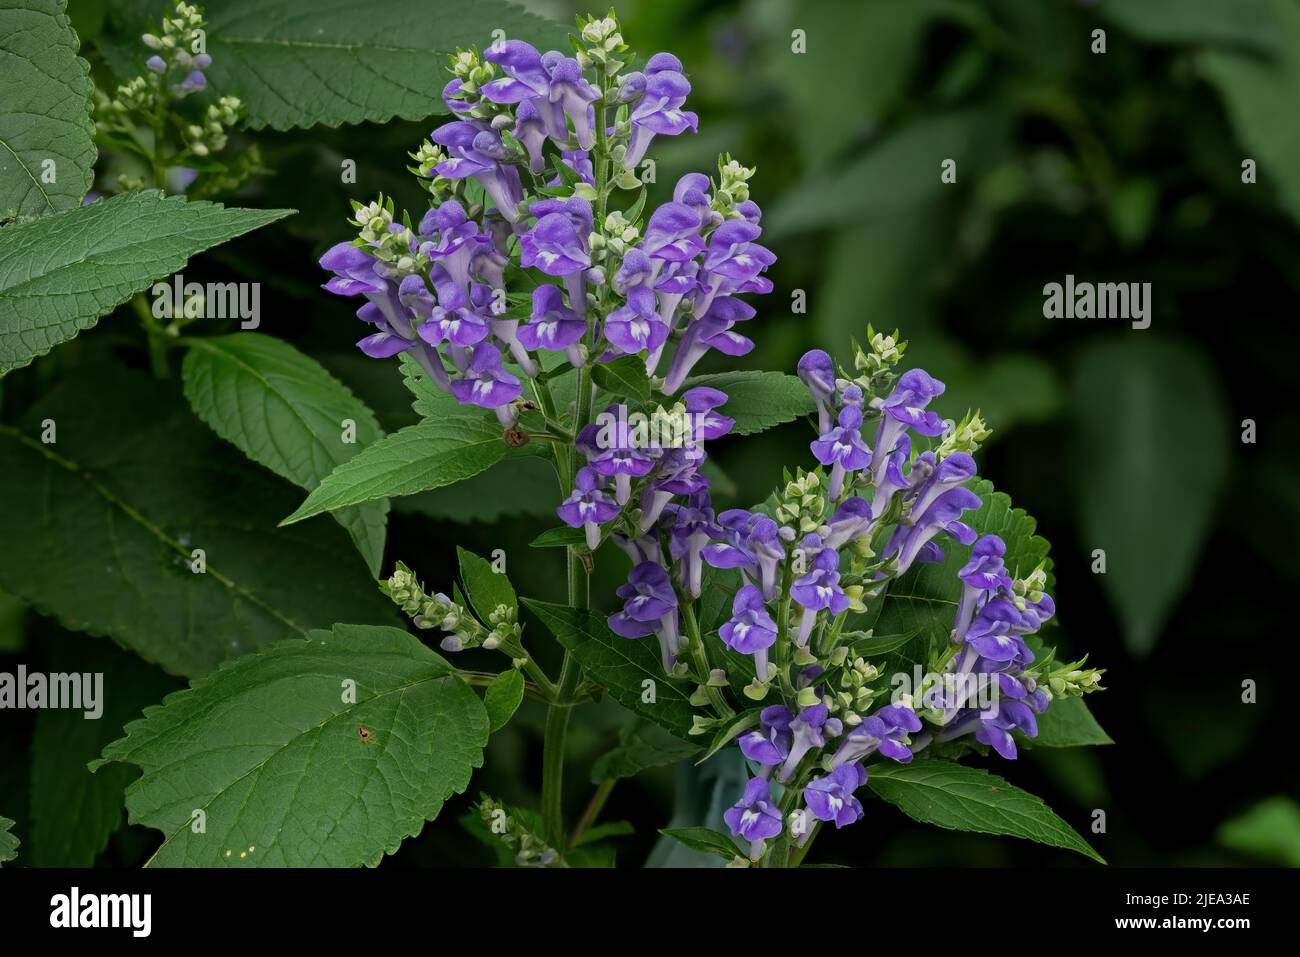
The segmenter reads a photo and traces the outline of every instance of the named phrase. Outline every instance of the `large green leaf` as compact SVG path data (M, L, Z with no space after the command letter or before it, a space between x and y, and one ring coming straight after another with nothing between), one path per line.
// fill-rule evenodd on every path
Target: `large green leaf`
M190 256L289 215L291 210L228 209L218 203L192 202L150 191L126 194L0 229L0 375L22 366L89 327L133 295L184 266Z
M126 791L130 821L161 830L166 838L149 863L155 866L373 866L438 815L447 797L465 790L488 739L488 719L479 697L455 673L453 667L407 632L387 627L336 625L332 631L314 631L304 640L287 640L236 660L149 709L91 767L115 760L140 766L144 775ZM196 833L195 811L203 811L202 829Z
M34 216L78 206L90 187L96 155L90 111L91 87L88 64L77 56L78 39L65 12L65 0L0 0L0 87L5 93L0 105L0 222L18 216Z
M423 515L432 519L462 523L478 522L491 523L507 517L522 516L555 519L555 510L562 498L557 482L553 464L540 458L526 456L509 458L472 477L449 486L400 498L393 503L394 511Z
M369 408L313 359L281 340L255 333L192 340L183 368L185 395L197 414L220 435L246 453L249 457L310 492L336 467L382 437L380 426ZM361 552L373 576L380 574L386 531L387 500L383 499L334 512Z
M1077 852L1101 863L1106 863L1078 833L1059 817L1039 798L1009 784L1005 780L982 769L964 766L950 761L919 759L908 765L889 763L873 765L869 771L868 786L876 795L898 807L912 819L947 829L1019 837Z
M1106 745L1114 743L1107 733L1103 730L1082 698L1055 698L1047 711L1037 717L1038 735L1029 741L1033 747L1071 747L1093 745Z
M12 832L15 822L11 819L0 816L0 863L16 859L20 841Z
M743 435L756 433L816 411L815 403L808 389L796 376L770 371L742 371L695 376L685 383L686 389L704 386L717 389L727 394L729 400L718 411L737 420L731 434Z
M171 672L198 676L225 659L272 641L342 620L392 622L395 614L359 563L339 561L340 551L351 551L342 530L329 524L286 532L274 526L300 494L281 480L251 465L192 416L177 390L143 375L109 365L81 369L26 414L16 427L0 426L0 541L25 543L22 548L0 548L0 585L72 629L109 636ZM55 427L57 441L47 445L40 440L45 419ZM194 549L203 549L206 572L194 572Z
M618 745L597 759L591 768L590 779L594 785L605 780L632 777L646 769L676 763L699 753L699 746L682 740L653 722L639 716L634 716L620 727Z
M473 476L511 455L520 453L504 442L500 426L492 419L462 417L457 419L426 420L385 437L335 469L282 524L288 525L328 511L388 497L406 495L443 487Z
M665 674L654 638L627 639L613 633L606 624L604 616L588 611L536 600L524 599L524 603L575 657L590 677L604 687L614 699L624 706L688 741L692 724L692 708L688 701L689 691L682 682Z
M1213 518L1215 504L1227 470L1229 429L1224 400L1209 364L1189 347L1153 339L1145 334L1096 344L1082 354L1073 386L1078 435L1075 457L1083 546L1089 555L1098 548L1105 552L1106 568L1100 582L1118 612L1126 643L1135 654L1150 652L1173 605L1188 584Z
M81 710L47 708L38 713L32 747L30 861L36 867L91 867L123 820L124 792L137 775L133 768L117 765L92 775L86 766L120 735L125 724L178 687L178 682L107 641L61 634L41 643L48 651L46 669L53 673L102 674L101 716L89 720Z
M501 0L392 0L367 4L341 0L224 0L206 5L208 24L207 49L214 61L208 72L210 89L220 94L237 94L246 105L252 128L268 126L280 130L312 126L422 118L447 111L438 93L449 79L447 55L472 46L482 50L492 43L495 29L545 49L569 50L562 27ZM162 14L163 4L157 0L115 1L101 45L120 78L141 73L149 52L139 42L139 35Z

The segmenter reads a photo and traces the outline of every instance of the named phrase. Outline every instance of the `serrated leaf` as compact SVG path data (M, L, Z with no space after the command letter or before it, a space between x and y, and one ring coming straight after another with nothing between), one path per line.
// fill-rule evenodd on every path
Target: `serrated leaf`
M688 700L690 693L682 682L665 674L655 639L626 639L614 634L607 626L603 615L562 605L528 599L523 602L574 656L590 677L606 689L613 698L625 707L665 728L685 740L689 740L689 732L692 726L692 708ZM653 690L653 701L644 700L648 695L647 688ZM654 684L642 686L647 680Z
M133 295L184 266L190 256L289 215L293 210L228 209L218 204L167 197L153 190L126 194L0 229L0 375L22 366L87 329Z
M1097 577L1117 611L1127 646L1137 655L1151 651L1171 610L1189 582L1214 517L1214 508L1228 471L1229 425L1225 401L1212 369L1199 353L1178 343L1135 337L1092 345L1080 356L1074 386L1077 426L1078 498L1083 547L1090 556L1095 548L1105 552L1105 573Z
M651 389L644 362L639 356L624 356L605 363L596 363L592 369L592 378L596 385L620 399L629 399L635 402L644 402L650 398Z
M729 837L711 829L703 827L661 828L660 833L695 851L719 856L730 862L737 857L747 857Z
M730 434L741 435L753 434L815 412L815 403L807 387L797 377L778 372L753 370L696 376L687 380L684 389L705 386L718 389L727 394L728 402L717 411L735 419L736 423Z
M492 42L495 29L547 49L567 49L562 27L501 0L476 0L471 4L442 0L388 0L381 4L361 5L343 0L285 0L271 5L259 0L227 0L207 5L207 49L214 61L207 72L213 93L238 95L247 107L249 126L284 130L312 126L422 118L447 111L438 94L447 81L447 56L472 46L482 51ZM102 46L119 79L140 73L149 52L139 44L139 35L157 19L162 7L148 0L119 0L110 12Z
M489 618L499 605L516 608L518 603L514 589L506 575L495 570L491 562L457 545L457 554L460 573L470 603L482 622L489 625Z
M878 796L896 806L915 820L947 829L1018 837L1077 852L1101 863L1106 863L1077 832L1061 819L1039 798L1009 784L1003 779L980 768L968 767L949 761L918 759L907 765L891 763L874 764L869 768L868 787Z
M636 714L619 729L619 744L596 760L592 766L590 777L592 784L599 784L604 780L632 777L648 768L674 764L696 754L699 749L698 744L686 742L656 724Z
M281 340L252 332L193 340L183 363L184 392L196 414L219 434L257 462L310 492L337 466L384 436L372 411L313 359ZM373 576L379 576L385 542L388 501L383 499L336 511L333 516L347 529ZM345 422L352 422L352 442L344 442Z
M392 622L396 614L360 565L338 562L339 550L351 550L342 531L331 524L289 531L275 529L277 520L301 494L280 479L254 467L192 416L176 389L142 374L109 365L84 366L36 405L13 427L0 425L0 541L29 543L25 548L0 548L0 586L73 630L108 636L173 673L198 676L230 656L343 619ZM48 445L40 441L45 419L56 424L58 440ZM203 549L206 571L193 572L194 549Z
M10 861L16 858L20 844L19 839L11 832L16 822L0 815L0 863Z
M494 420L458 419L426 420L385 437L335 469L282 524L288 525L325 512L387 497L406 495L450 485L475 475L509 456L522 453L504 443L500 426Z
M90 108L91 85L88 64L78 56L78 39L65 12L65 0L0 0L0 87L5 93L0 109L0 222L17 217L35 216L79 206L91 184L96 155Z
M124 792L137 775L134 769L117 765L92 775L86 765L99 756L106 746L121 735L124 725L179 686L177 681L106 640L59 634L42 642L48 651L47 670L56 674L102 674L101 713L98 718L87 718L84 710L47 708L38 712L32 744L30 862L36 867L91 867L124 818Z
M1069 747L1114 744L1113 740L1101 727L1081 697L1054 698L1047 711L1037 717L1037 736L1028 740L1032 747Z
M145 712L91 769L115 760L140 766L144 775L126 791L130 821L162 831L166 839L148 863L152 866L374 866L437 816L447 798L466 789L473 769L481 767L489 720L477 695L456 674L451 665L405 631L387 627L336 625L331 632L313 631L307 639L284 641L231 662ZM196 809L205 813L205 831L197 834L191 824ZM355 682L355 704L347 699L348 682Z
M484 705L489 719L490 731L494 733L504 727L512 717L522 701L525 690L525 680L519 671L512 669L498 675L486 689L484 696Z

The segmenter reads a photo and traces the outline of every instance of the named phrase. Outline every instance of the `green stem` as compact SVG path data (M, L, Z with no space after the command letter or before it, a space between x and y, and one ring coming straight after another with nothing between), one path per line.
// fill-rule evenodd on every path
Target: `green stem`
M607 778L600 783L575 827L573 834L570 840L569 847L575 846L585 831L595 823L616 783L616 778Z
M692 603L680 602L683 612L683 617L690 643L690 648L698 673L699 678L709 700L718 716L722 718L731 718L735 713L726 700L720 688L708 684L712 669L707 650L704 645Z
M170 377L170 370L167 359L167 353L171 339L157 323L143 294L138 292L132 299L132 307L137 314L147 335L151 369L157 379L166 379Z

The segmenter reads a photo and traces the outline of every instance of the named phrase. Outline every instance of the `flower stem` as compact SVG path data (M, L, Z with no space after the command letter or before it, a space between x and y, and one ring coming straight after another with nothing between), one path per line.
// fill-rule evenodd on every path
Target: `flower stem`
M616 778L607 778L600 783L575 827L568 847L573 847L585 832L598 818L606 802L616 783Z

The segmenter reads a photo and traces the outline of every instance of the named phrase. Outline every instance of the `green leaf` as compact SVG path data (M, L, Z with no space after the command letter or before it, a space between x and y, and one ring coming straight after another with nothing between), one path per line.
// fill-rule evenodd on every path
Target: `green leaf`
M619 729L619 744L596 760L591 769L590 778L594 785L608 779L629 778L648 768L674 764L696 754L699 749L698 744L686 742L647 719L634 715Z
M504 727L509 721L521 703L525 693L525 682L521 672L512 669L498 675L487 688L484 695L484 705L489 719L490 731L494 733Z
M510 458L476 475L452 485L398 499L392 504L396 511L421 515L438 520L460 523L478 522L491 523L507 517L522 516L540 518L554 517L556 508L561 498L553 464L541 458L522 456Z
M890 763L874 764L869 770L868 786L878 796L897 807L915 820L947 829L1019 837L1080 853L1100 863L1106 863L1077 832L1058 816L1039 798L1009 784L1005 780L982 769L964 766L950 761L919 759L908 765Z
M138 765L144 775L126 791L130 822L161 830L166 838L149 862L150 866L374 866L437 816L447 798L466 789L473 769L480 767L490 725L483 704L446 661L404 631L385 627L336 625L332 631L314 631L304 640L283 641L232 662L151 708L92 764L92 771L113 760ZM191 826L197 810L206 815L202 833Z
M1278 47L1278 17L1275 12L1277 5L1273 0L1236 0L1231 4L1206 3L1201 0L1145 0L1141 3L1126 3L1121 0L1109 0L1099 5L1099 13L1137 38L1154 42L1174 44L1206 42L1227 45L1240 45L1269 53Z
M604 687L614 699L625 707L665 728L685 740L689 740L693 710L688 700L690 692L682 682L665 674L655 639L625 639L610 631L603 616L588 611L525 598L524 603L574 656L592 679Z
M450 485L479 473L520 450L511 449L503 440L501 428L494 419L463 418L459 419L426 420L385 437L336 468L282 524L289 525L328 511L391 496L406 495Z
M253 460L310 492L332 469L383 437L373 412L319 364L284 341L256 333L241 333L191 341L183 366L184 392L196 414L223 438L235 445ZM347 529L373 576L380 575L386 532L387 500L381 500L334 512L335 518Z
M742 712L723 722L714 736L704 754L695 763L702 764L743 732L760 724L761 709L754 709L749 711Z
M1100 726L1082 699L1075 697L1062 699L1058 697L1053 700L1048 710L1037 717L1038 735L1028 740L1031 746L1055 748L1114 744L1112 740Z
M1138 336L1092 345L1080 358L1074 384L1074 405L1079 425L1074 460L1081 463L1078 492L1083 547L1089 556L1096 548L1105 551L1105 574L1099 580L1123 622L1125 642L1135 655L1149 652L1194 571L1227 472L1229 431L1224 399L1211 369L1199 353L1179 344Z
M34 543L30 549L0 548L0 586L73 630L108 636L173 673L194 675L263 644L347 619L392 623L396 613L359 564L338 562L340 549L351 550L341 530L331 524L285 532L274 526L299 494L280 479L248 465L247 460L194 418L175 389L144 374L108 365L82 367L31 409L14 427L0 425L0 541ZM42 443L46 419L57 428L56 442ZM194 549L202 549L206 571L196 573Z
M518 603L514 589L504 572L498 573L490 562L467 550L457 546L460 575L470 602L481 621L488 625L491 615L500 604L515 609Z
M1260 801L1238 816L1223 823L1218 829L1217 840L1223 846L1266 860L1276 861L1289 867L1300 867L1300 807L1293 798L1279 795Z
M808 388L795 376L777 372L752 370L696 376L689 379L685 384L686 389L705 386L721 390L728 395L728 402L718 410L737 421L730 434L743 435L756 433L814 412L816 407Z
M214 60L208 72L210 90L220 94L237 94L246 105L250 127L282 130L320 125L368 122L386 123L395 117L414 121L446 110L438 94L448 80L446 56L473 46L482 51L493 42L493 30L527 40L542 49L568 49L563 28L501 0L476 0L472 5L448 0L388 0L381 4L358 4L341 0L283 0L272 5L258 0L227 0L207 5L207 49ZM120 79L141 72L148 52L139 42L140 33L155 23L163 5L147 0L116 1L108 19L113 40L100 42Z
M64 0L0 0L0 88L5 91L0 111L0 221L78 207L91 184L96 155L91 113L89 67L78 55L78 39L66 14Z
M584 831L574 844L575 848L595 844L613 837L630 835L635 833L635 827L625 819L596 825Z
M618 358L607 363L596 363L592 369L592 378L596 385L621 399L630 399L636 402L644 402L650 398L651 388L645 369L645 361L638 356L630 355Z
M89 328L129 297L183 267L192 255L287 216L292 210L227 209L219 204L195 202L148 191L121 195L4 228L0 233L0 375L20 367Z
M1300 133L1295 124L1279 120L1294 113L1294 105L1300 96L1300 7L1290 2L1270 2L1267 16L1254 17L1236 7L1219 9L1219 15L1237 25L1237 29L1266 35L1277 55L1264 56L1252 50L1209 49L1196 55L1195 69L1219 92L1244 154L1258 162L1258 182L1275 191L1293 220L1300 221L1300 186L1292 172L1300 162Z
M738 857L747 857L729 837L711 829L703 827L661 828L660 833L696 851L720 856L729 862Z
M585 529L561 526L547 530L539 535L529 543L530 547L537 548L566 547L572 545L586 547Z
M91 867L123 820L123 793L137 775L133 768L117 765L92 775L86 767L108 744L121 735L125 723L178 687L178 682L107 641L88 639L84 636L57 635L42 643L49 650L48 667L49 672L103 674L99 718L87 718L84 710L45 709L38 712L32 746L30 860L36 867Z
M0 815L0 863L16 859L20 840L11 832L16 822Z

